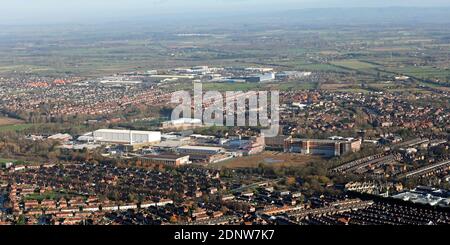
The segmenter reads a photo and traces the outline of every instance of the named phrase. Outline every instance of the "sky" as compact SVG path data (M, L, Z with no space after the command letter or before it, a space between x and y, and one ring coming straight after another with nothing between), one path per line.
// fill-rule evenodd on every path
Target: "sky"
M84 22L92 20L105 21L134 16L183 15L193 15L205 13L214 13L238 11L238 12L253 11L276 11L311 8L362 7L412 6L417 7L440 7L445 6L450 7L450 0L404 0L0 0L0 24L23 24L56 23L66 22L71 23Z

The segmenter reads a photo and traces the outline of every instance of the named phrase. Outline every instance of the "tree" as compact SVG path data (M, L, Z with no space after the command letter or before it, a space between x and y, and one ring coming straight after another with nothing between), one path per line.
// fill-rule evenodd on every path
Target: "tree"
M174 215L173 215L169 218L169 222L172 223L177 223L178 221L177 217Z
M129 193L127 199L128 197L128 201L133 202L136 200L136 195L133 193Z
M290 186L292 186L296 184L296 178L292 176L288 177L286 179L286 184Z
M19 216L16 223L18 225L25 225L26 223L26 217L23 215L19 215Z

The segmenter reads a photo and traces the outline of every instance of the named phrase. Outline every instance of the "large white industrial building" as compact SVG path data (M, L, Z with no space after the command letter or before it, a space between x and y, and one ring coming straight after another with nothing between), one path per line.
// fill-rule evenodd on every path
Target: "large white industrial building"
M178 119L164 122L163 121L162 126L164 129L171 128L192 128L201 127L202 125L202 120L193 118L182 118Z
M138 144L157 143L161 141L161 132L151 131L139 131L127 130L105 129L101 129L93 132L94 141L99 142L113 143L128 144Z

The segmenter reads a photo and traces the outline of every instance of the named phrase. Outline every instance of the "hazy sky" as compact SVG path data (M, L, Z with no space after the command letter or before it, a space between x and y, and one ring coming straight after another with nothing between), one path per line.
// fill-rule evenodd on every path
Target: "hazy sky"
M112 20L115 18L121 18L129 16L143 16L177 14L190 14L194 15L206 12L233 11L265 11L310 8L343 7L373 7L396 6L425 6L429 7L444 6L450 6L450 0L339 0L0 0L0 24L46 23L77 22L84 22L87 20Z

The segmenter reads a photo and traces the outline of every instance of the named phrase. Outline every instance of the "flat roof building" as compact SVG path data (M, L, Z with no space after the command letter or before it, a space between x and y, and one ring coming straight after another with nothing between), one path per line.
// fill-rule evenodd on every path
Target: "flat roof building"
M167 166L178 167L184 165L190 164L189 155L147 155L140 158L139 158L144 166L147 165L163 165Z
M127 130L105 129L101 129L93 132L94 141L99 142L111 143L126 144L134 145L135 144L144 144L157 143L161 141L161 132L153 131L139 131Z
M340 156L352 152L358 152L361 148L361 141L358 139L336 140L327 139L300 139L290 138L285 141L284 151L289 152L305 154L329 156Z
M63 134L59 133L48 137L48 139L52 140L61 141L69 141L73 139L73 137L72 136L68 134Z
M217 147L201 146L182 146L177 148L177 152L181 154L204 154L211 155L225 152L225 149L221 147Z
M202 125L202 120L193 118L182 118L178 119L164 122L162 124L162 128L166 129L169 128L179 128L183 129L200 127L204 125Z

